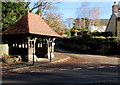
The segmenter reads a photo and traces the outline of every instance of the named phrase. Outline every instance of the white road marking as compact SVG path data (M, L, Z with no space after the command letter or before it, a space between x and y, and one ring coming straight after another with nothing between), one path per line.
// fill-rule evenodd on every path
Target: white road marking
M29 71L32 72L36 72L34 71Z
M117 67L115 66L108 66L111 67Z
M94 69L96 67L89 67L86 69Z
M100 66L97 68L104 68L106 66Z
M79 70L83 68L81 68L75 68L72 70Z
M67 69L58 69L61 70L69 70Z

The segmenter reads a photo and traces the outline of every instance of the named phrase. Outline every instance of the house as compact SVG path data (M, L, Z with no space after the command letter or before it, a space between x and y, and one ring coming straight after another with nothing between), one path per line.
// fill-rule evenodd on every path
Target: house
M84 23L84 19L82 18L76 18L75 21L74 25L72 29L74 30L75 29L81 30L85 27L92 32L96 31L96 30L100 32L105 32L109 19L90 19L86 18Z
M55 38L62 37L50 28L42 18L38 15L31 13L28 12L27 14L22 17L19 21L9 28L4 31L3 30L2 36L3 40L3 44L8 44L9 48L9 54L12 55L21 56L23 60L26 60L26 58L28 62L34 61L38 61L41 58L49 58L54 57L53 51L54 53L54 47L55 43L54 42Z
M120 18L119 16L116 20L117 24L116 22L117 28L116 26L117 30L117 36L119 36L120 38Z
M91 32L97 31L100 32L105 32L109 19L91 19L90 22L88 29L92 31Z
M120 36L120 1L118 5L115 1L114 4L112 7L112 14L107 26L106 31L107 32L113 32L111 33L115 36Z

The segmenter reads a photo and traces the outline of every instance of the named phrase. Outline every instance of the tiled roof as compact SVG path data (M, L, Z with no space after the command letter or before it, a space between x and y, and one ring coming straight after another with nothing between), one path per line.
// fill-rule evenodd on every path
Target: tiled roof
M109 19L100 19L100 25L105 26L107 26Z
M18 22L11 27L4 31L3 34L23 34L28 33L41 35L50 36L60 37L60 35L55 32L52 28L47 25L49 24L45 24L47 23L39 16L35 14L31 13L27 13L26 15L21 18Z
M107 26L109 19L95 19L96 21L99 20L100 27L101 26Z

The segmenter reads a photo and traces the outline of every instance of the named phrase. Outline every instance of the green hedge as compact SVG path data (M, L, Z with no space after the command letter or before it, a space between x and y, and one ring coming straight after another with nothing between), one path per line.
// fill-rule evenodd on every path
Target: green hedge
M62 41L63 46L66 48L78 51L84 53L94 54L109 55L120 55L120 42L119 38L114 36L112 37L107 37L99 36L101 37L96 36L92 36L86 35L84 36L75 37L67 38L63 38Z
M68 35L68 37L71 37L71 33L72 32L68 31L64 33Z

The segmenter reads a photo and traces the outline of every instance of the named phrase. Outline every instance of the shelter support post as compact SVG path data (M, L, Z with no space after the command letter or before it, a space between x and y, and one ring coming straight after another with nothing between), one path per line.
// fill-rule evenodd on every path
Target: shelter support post
M52 57L54 57L54 53L53 55L54 49L54 44L55 46L54 42L55 38L51 39L53 38L49 38L48 40L47 38L47 47L48 51L47 54L48 60L49 58L51 63L52 59L51 61Z
M33 62L34 65L34 61L37 61L37 57L35 55L35 47L36 39L38 38L34 38L32 39L28 37L28 47L27 45L28 49L28 62Z

